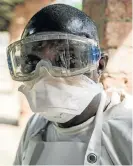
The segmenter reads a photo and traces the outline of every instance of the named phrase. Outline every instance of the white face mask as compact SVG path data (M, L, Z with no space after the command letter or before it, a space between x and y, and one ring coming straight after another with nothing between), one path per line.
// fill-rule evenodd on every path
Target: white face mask
M96 95L100 93L103 90L102 87L91 80L87 77L83 75L64 78L54 77L49 74L45 68L45 71L43 71L44 75L39 81L35 80L31 82L28 82L32 85L30 88L29 84L25 85L22 85L19 89L26 97L32 110L34 113L38 113L42 115L47 119L51 121L60 123L64 123L70 120L77 115L80 115L85 109Z

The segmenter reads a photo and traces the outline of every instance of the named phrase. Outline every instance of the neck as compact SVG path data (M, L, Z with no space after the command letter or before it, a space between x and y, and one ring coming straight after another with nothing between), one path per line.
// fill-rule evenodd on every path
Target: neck
M60 126L58 127L67 128L71 127L81 124L86 121L90 118L94 116L95 116L99 106L101 98L101 94L97 94L99 95L95 96L91 102L86 108L80 115L76 116L71 120L67 122L62 124L57 124Z

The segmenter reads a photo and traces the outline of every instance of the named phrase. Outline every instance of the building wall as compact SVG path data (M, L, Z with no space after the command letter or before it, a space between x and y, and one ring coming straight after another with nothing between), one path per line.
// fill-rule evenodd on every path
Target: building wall
M98 28L99 35L101 43L101 46L105 49L115 49L121 45L130 32L132 28L132 0L83 0L83 11L88 15L95 21Z
M109 53L109 62L106 69L106 73L102 76L101 80L105 86L105 88L107 88L115 86L120 87L124 87L125 90L131 93L132 91L132 74L133 70L132 65L132 54L133 48L131 42L132 44L132 0L83 0L83 11L93 19L96 23L98 29L100 40L100 44L102 49Z

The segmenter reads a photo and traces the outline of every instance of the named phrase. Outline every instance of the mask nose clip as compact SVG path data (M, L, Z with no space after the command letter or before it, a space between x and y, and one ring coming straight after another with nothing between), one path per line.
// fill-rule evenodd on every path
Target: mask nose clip
M44 72L44 70L48 72L49 73L51 72L49 72L51 68L52 70L52 65L49 61L43 60L41 60L37 65L35 70L35 74L38 75L39 75L39 73L43 70Z

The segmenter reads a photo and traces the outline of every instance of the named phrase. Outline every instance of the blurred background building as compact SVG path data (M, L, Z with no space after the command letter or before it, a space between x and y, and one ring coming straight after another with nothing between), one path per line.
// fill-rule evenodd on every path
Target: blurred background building
M97 25L100 39L100 44L102 49L108 52L108 53L110 57L106 72L102 77L101 80L103 83L105 88L111 87L114 86L118 87L123 88L130 93L132 92L132 70L133 72L132 63L132 0L83 0L83 11L88 14L91 18L93 18Z
M14 82L10 77L7 65L6 58L6 47L11 43L15 41L20 39L22 33L25 26L31 17L38 11L45 6L50 4L57 3L63 3L71 5L83 11L88 15L95 21L97 26L100 39L100 43L102 50L107 52L109 55L109 60L106 71L101 77L101 81L106 89L110 87L124 88L128 93L132 93L132 48L132 0L0 0L0 165L12 164L18 144L19 140L24 128L27 121L32 113L26 100L23 95L17 92L17 89L20 83Z

